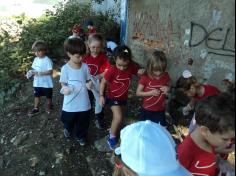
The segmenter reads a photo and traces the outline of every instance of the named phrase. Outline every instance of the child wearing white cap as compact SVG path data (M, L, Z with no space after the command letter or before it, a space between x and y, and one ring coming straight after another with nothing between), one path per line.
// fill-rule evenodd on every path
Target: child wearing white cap
M116 158L115 160L116 168L113 176L191 176L191 174L182 167L178 162L175 147L175 143L169 132L163 127L159 124L149 121L142 121L137 123L130 125L124 128L121 132L121 143L120 148L115 149Z

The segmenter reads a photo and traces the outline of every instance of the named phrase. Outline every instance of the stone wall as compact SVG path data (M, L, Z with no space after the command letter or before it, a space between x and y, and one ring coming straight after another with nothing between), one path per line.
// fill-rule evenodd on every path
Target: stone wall
M222 80L226 78L235 80L235 0L193 0L147 0L143 1L139 0L129 0L128 5L128 18L127 43L131 48L133 52L135 60L144 66L148 58L153 49L159 49L164 50L168 57L168 69L174 82L179 77L184 69L188 68L198 77L200 81L214 84L221 87ZM189 61L193 61L193 64L191 65Z

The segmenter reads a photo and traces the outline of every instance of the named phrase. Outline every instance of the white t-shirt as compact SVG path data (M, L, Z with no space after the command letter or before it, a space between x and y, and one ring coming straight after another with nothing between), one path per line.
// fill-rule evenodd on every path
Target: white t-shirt
M61 70L60 83L65 83L65 84L73 89L73 91L71 94L67 95L64 96L63 106L62 110L68 112L80 112L87 111L91 109L91 106L89 98L88 91L86 87L86 81L91 79L91 76L89 70L88 65L83 63L80 69L76 69L72 68L68 63L63 66Z
M33 62L32 67L35 71L40 72L46 72L52 70L53 70L53 64L51 60L51 59L46 56L42 58L36 57ZM45 75L43 76L34 76L33 88L34 87L38 87L49 88L53 88L53 86L52 75Z

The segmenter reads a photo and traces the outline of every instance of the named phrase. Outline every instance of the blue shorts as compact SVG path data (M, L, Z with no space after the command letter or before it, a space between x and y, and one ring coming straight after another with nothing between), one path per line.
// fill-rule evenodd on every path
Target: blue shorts
M167 125L166 120L165 111L150 111L143 108L141 110L140 120L142 121L149 120L156 123L160 123L161 125L166 127Z
M38 87L34 87L34 95L35 97L39 97L46 96L46 98L51 99L52 99L53 89L51 88L46 88Z
M106 98L106 105L109 105L110 107L115 106L124 106L128 103L127 102L126 100L118 100Z

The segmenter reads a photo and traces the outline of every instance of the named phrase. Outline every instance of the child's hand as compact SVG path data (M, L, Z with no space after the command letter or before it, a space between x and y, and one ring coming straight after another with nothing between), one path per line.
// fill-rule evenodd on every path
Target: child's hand
M100 96L100 104L103 108L105 105L105 97L104 96Z
M184 107L182 111L184 116L190 115L189 114L192 109L193 111L193 109L189 103L188 105Z
M169 92L170 88L167 86L162 86L160 89L165 95Z
M229 163L228 161L223 159L219 157L218 160L219 160L218 163L218 167L220 171L221 174L225 174L227 176L233 176L235 175L235 171L234 166Z
M42 72L35 71L34 74L34 76L42 76Z
M73 89L67 86L63 86L61 90L60 91L61 94L66 95L70 95L73 91Z
M34 74L34 70L30 70L25 74L27 75L25 75L27 79L31 78Z
M233 152L235 152L235 144L231 143L233 144L231 144L228 146L223 146L215 148L215 150L217 153L224 154L229 154Z
M93 89L93 85L92 81L88 81L90 82L86 83L86 86L88 90L92 90Z
M146 70L144 69L139 69L138 71L138 75L143 75L144 74Z
M161 92L159 89L155 89L150 92L151 94L151 96L159 96Z

